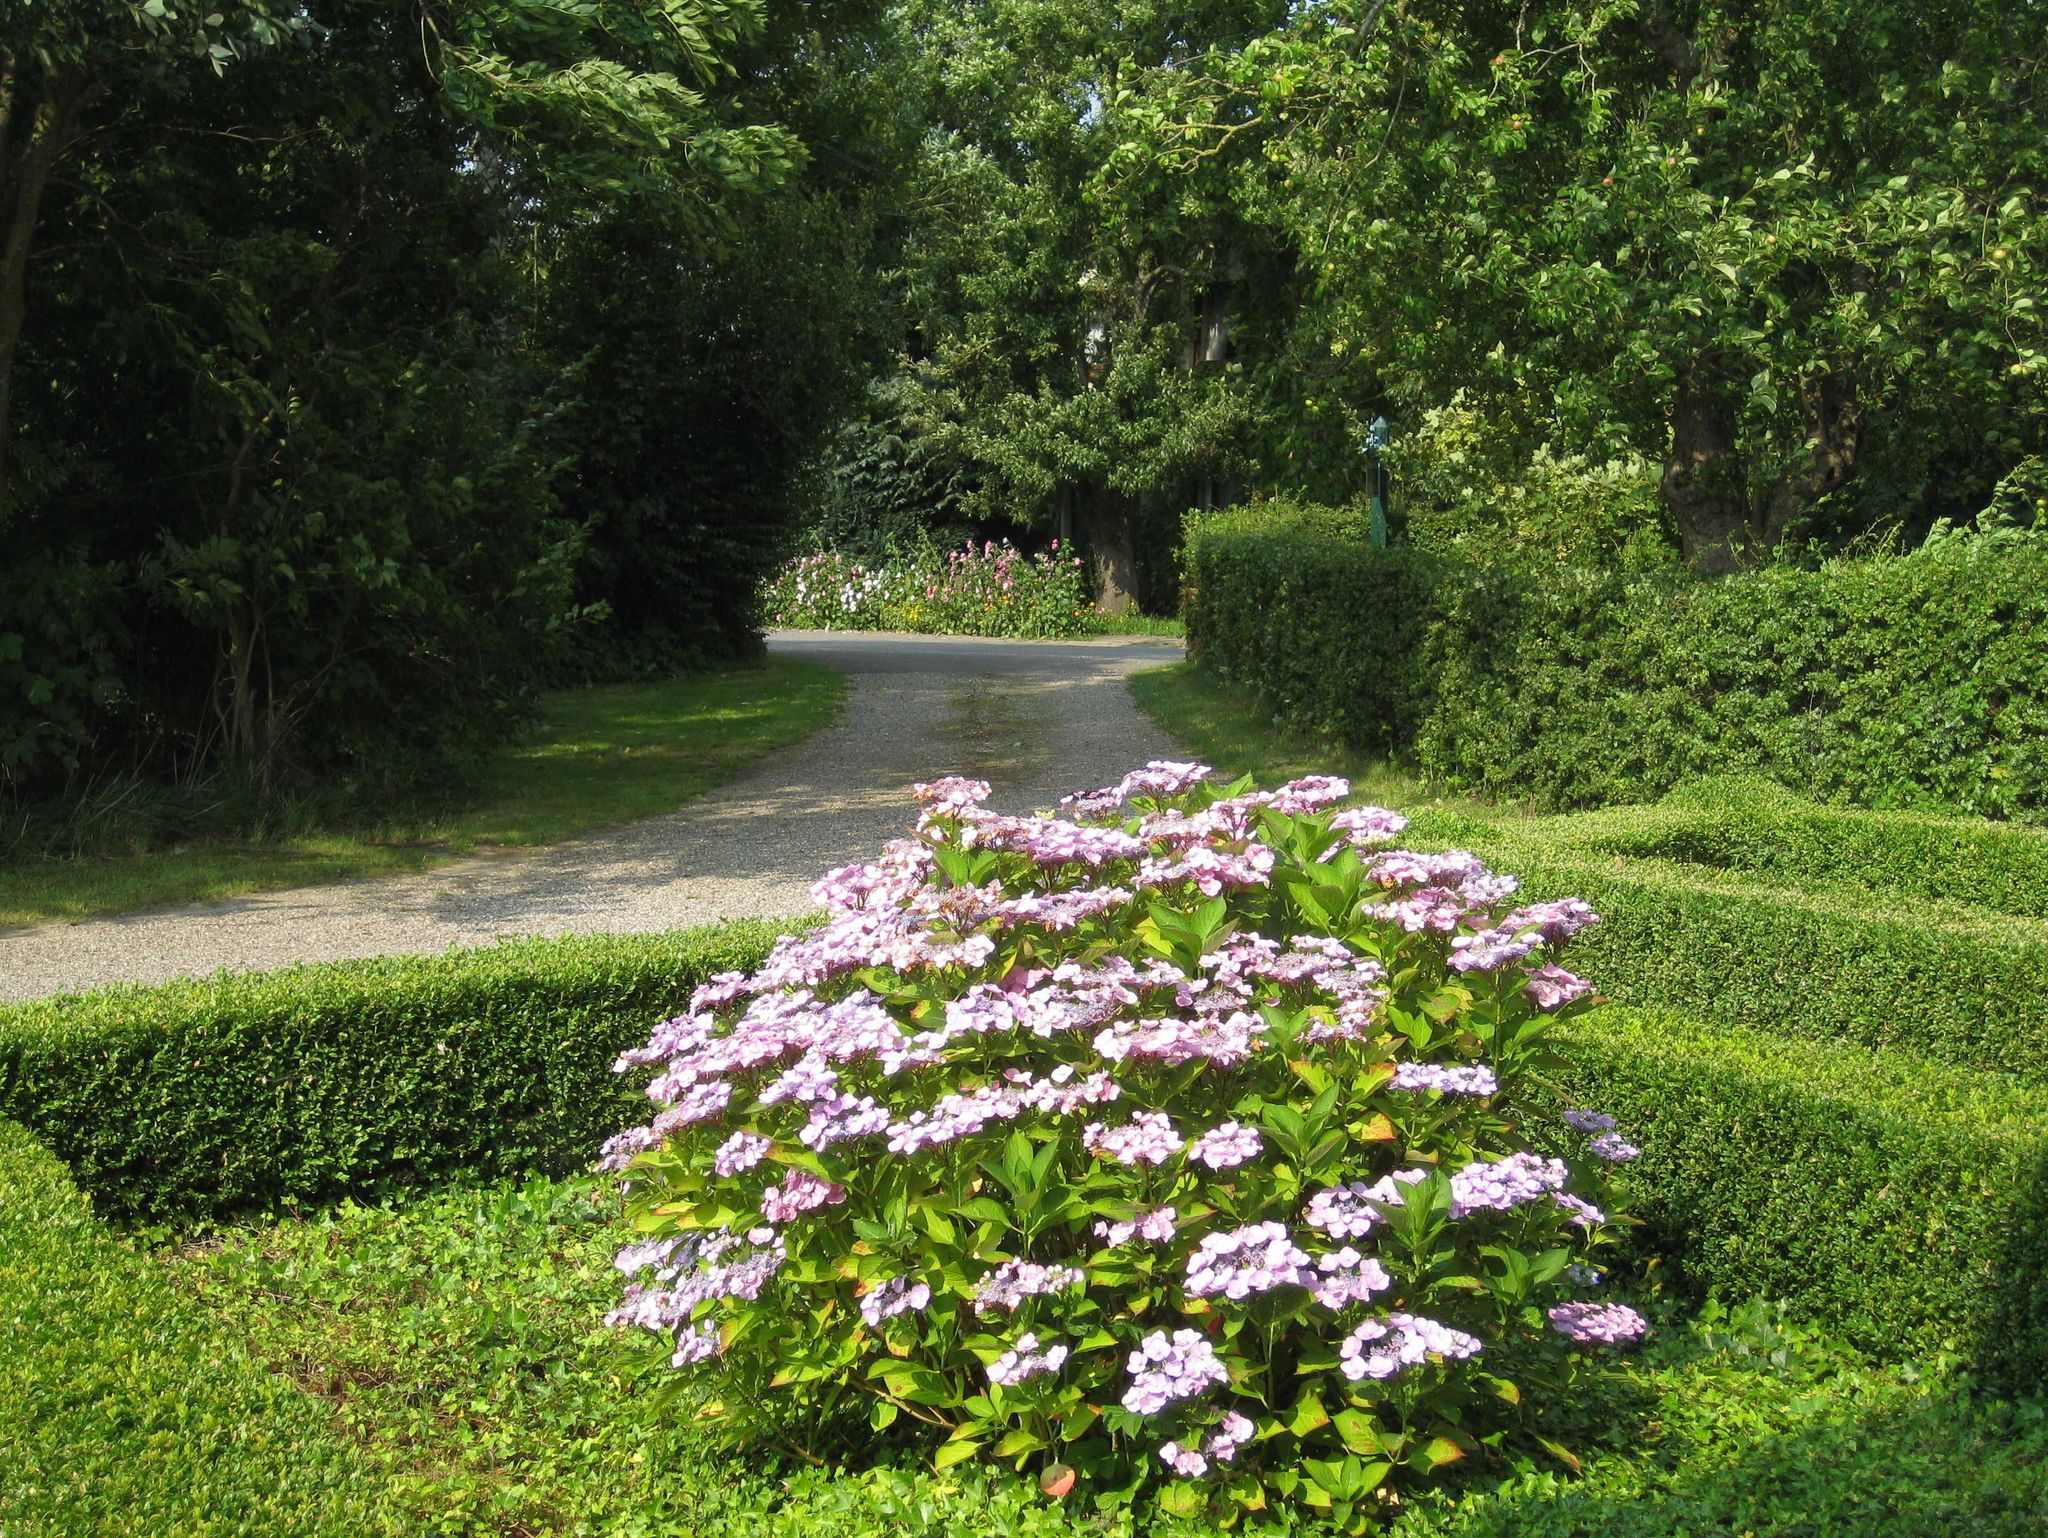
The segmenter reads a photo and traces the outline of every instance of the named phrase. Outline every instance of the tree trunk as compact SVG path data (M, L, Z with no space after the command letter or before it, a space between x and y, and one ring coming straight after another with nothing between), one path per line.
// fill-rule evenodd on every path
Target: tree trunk
M1766 545L1775 545L1808 504L1843 485L1853 476L1858 462L1861 438L1862 413L1852 377L1831 374L1801 382L1801 397L1807 431L1808 462L1782 476L1767 497L1761 512L1762 535Z
M1663 467L1662 490L1677 526L1686 563L1701 574L1722 574L1740 569L1749 520L1746 484L1735 442L1735 412L1712 359L1696 360L1681 374L1672 413L1672 439Z
M1134 612L1137 606L1136 518L1131 499L1105 489L1096 492L1083 533L1091 555L1098 588L1098 606L1105 614L1122 615Z
M4 505L7 485L7 454L11 424L11 369L27 319L27 267L50 174L71 139L76 110L89 91L84 84L45 71L38 92L27 94L17 72L21 61L9 57L0 61L0 505Z

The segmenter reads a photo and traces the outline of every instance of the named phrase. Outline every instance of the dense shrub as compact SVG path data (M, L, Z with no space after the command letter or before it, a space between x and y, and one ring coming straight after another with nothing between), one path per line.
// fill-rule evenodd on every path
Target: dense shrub
M355 962L50 1000L0 1009L0 1113L26 1122L63 1158L106 1214L150 1220L211 1217L462 1173L487 1177L582 1166L593 1143L630 1122L633 1108L608 1071L635 1018L680 1004L706 976L759 958L775 932L762 924L654 936L526 942L440 957Z
M106 1235L61 1166L17 1125L0 1119L0 1380L0 1440L7 1462L0 1479L0 1530L12 1534L174 1533L185 1536L406 1533L367 1474L368 1462L336 1433L326 1406L255 1358L244 1341L174 1289L161 1265Z
M927 545L912 547L875 568L831 551L792 560L777 573L765 592L768 622L789 627L1026 637L1074 636L1090 631L1093 617L1084 565L1078 557L1062 552L1056 539L1050 550L1026 557L1009 543L967 541L960 549L941 551Z
M713 978L620 1067L654 1067L655 1121L608 1144L606 1165L628 1171L637 1242L618 1261L632 1282L615 1320L647 1330L654 1355L711 1372L716 1409L743 1435L814 1422L854 1394L877 1425L922 1421L943 1466L981 1453L1036 1468L1054 1495L1084 1476L1098 1496L1168 1473L1163 1507L1180 1515L1298 1500L1350 1523L1380 1508L1391 1487L1472 1453L1520 1400L1556 1397L1576 1346L1637 1338L1643 1321L1622 1305L1585 1299L1610 1200L1603 1162L1635 1157L1608 1117L1570 1112L1576 1166L1527 1152L1524 1083L1548 1062L1543 1036L1590 991L1553 958L1590 915L1570 900L1512 910L1513 885L1466 856L1425 857L1384 849L1404 820L1373 808L1331 814L1345 782L1315 777L1267 794L1207 785L1204 766L1153 763L1110 790L1068 798L1073 820L993 814L980 781L921 785L919 836L820 881L833 921L777 947L757 972Z
M2048 540L1946 538L1904 557L1830 563L1814 571L1777 569L1710 583L1679 576L1477 568L1412 551L1375 552L1323 521L1251 513L1203 522L1189 536L1189 640L1208 667L1251 688L1282 721L1372 750L1407 754L1442 784L1563 808L1648 800L1697 775L1752 771L1830 801L2038 820L2048 816L2048 757L2036 749L2048 725Z
M1656 1247L1676 1257L1692 1284L1731 1297L1770 1296L1831 1322L1866 1346L1892 1354L1945 1348L1971 1353L1989 1373L2016 1388L2038 1387L2048 1373L2048 1094L2001 1077L1946 1067L1934 1072L1913 1055L1785 1038L1781 1033L1707 1028L1683 1017L1608 1007L1571 1026L1559 1039L1566 1060L1559 1077L1567 1095L1595 1101L1626 1120L1646 1151L1631 1173L1631 1195Z

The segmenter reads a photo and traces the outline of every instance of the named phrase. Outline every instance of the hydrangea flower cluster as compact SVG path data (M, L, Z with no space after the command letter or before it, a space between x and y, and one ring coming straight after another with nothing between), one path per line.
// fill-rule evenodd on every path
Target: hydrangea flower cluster
M1173 1473L1182 1478L1199 1478L1209 1472L1212 1463L1225 1466L1234 1460L1239 1450L1255 1434L1256 1426L1248 1418L1234 1411L1226 1414L1219 1426L1197 1445L1191 1440L1186 1446L1171 1440L1160 1447L1160 1458Z
M1056 1373L1071 1354L1068 1345L1056 1343L1041 1349L1038 1335L1030 1330L1018 1336L1017 1343L989 1365L988 1374L991 1383L1003 1387L1015 1387L1034 1377Z
M1386 1380L1402 1374L1432 1358L1448 1361L1471 1359L1480 1353L1484 1344L1474 1336L1426 1318L1396 1311L1383 1319L1367 1319L1354 1328L1340 1347L1340 1367L1346 1378Z
M972 1296L978 1309L1016 1311L1026 1299L1085 1285L1086 1278L1083 1272L1073 1267L1040 1265L1023 1259L1013 1259L998 1266L983 1277Z
M1228 1384L1230 1375L1209 1341L1197 1331L1184 1328L1170 1333L1157 1330L1146 1336L1128 1358L1127 1366L1130 1382L1122 1401L1124 1409L1138 1415L1155 1415L1170 1405L1202 1395L1209 1387Z
M1469 1447L1497 1406L1462 1366L1488 1351L1573 1353L1640 1338L1640 1316L1572 1293L1595 1284L1616 1169L1636 1151L1602 1112L1567 1111L1587 1158L1574 1162L1533 1153L1517 1130L1540 1113L1517 1098L1555 1017L1595 1002L1560 951L1595 915L1578 901L1532 902L1469 853L1392 848L1406 823L1385 809L1345 806L1345 782L1317 775L1271 791L1215 783L1205 765L1156 761L1045 816L992 810L988 784L956 777L918 786L915 833L816 884L826 922L781 940L756 969L713 977L616 1066L647 1075L652 1118L605 1144L641 1236L618 1255L626 1292L611 1321L642 1333L667 1363L731 1381L713 1400L741 1437L775 1406L777 1436L850 1393L873 1397L878 1425L902 1413L944 1435L948 1458L979 1450L1016 1460L1104 1467L1126 1448L1192 1498L1284 1500L1347 1459L1367 1424L1387 1480L1410 1479L1446 1446ZM1325 1488L1322 1508L1368 1497Z
M1555 1330L1579 1344L1620 1344L1640 1340L1647 1332L1647 1322L1636 1310L1620 1304L1588 1301L1576 1301L1552 1307L1547 1314Z

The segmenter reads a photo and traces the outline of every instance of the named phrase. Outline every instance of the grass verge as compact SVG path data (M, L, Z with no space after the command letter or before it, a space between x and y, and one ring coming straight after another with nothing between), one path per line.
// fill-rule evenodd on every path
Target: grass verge
M231 897L256 891L415 871L464 855L551 843L592 829L666 812L734 777L764 753L808 735L830 721L845 691L840 674L816 664L776 658L760 668L726 670L651 683L604 686L548 694L542 726L491 759L455 801L366 820L308 812L268 835L239 837L202 828L188 839L154 828L129 853L12 860L0 866L0 929Z
M1250 773L1262 787L1310 773L1337 773L1351 779L1356 797L1407 808L1437 801L1412 773L1401 766L1280 727L1242 691L1216 678L1195 663L1185 662L1134 672L1128 684L1141 710L1189 752L1231 775Z

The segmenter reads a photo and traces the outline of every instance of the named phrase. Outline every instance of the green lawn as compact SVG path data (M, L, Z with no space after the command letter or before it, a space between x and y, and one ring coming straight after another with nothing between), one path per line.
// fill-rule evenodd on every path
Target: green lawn
M1339 744L1321 742L1280 727L1243 692L1190 662L1133 673L1128 684L1142 709L1189 752L1229 775L1251 774L1264 787L1309 773L1337 773L1350 778L1357 798L1405 808L1438 800L1410 772L1382 759L1369 758Z
M550 843L585 831L669 811L738 774L767 750L801 739L830 720L844 694L841 675L814 664L777 659L760 668L727 670L657 682L562 691L545 697L543 724L485 765L473 785L439 805L257 838L200 836L187 843L115 855L20 860L0 865L0 928L223 898L260 890L417 870L466 854Z

